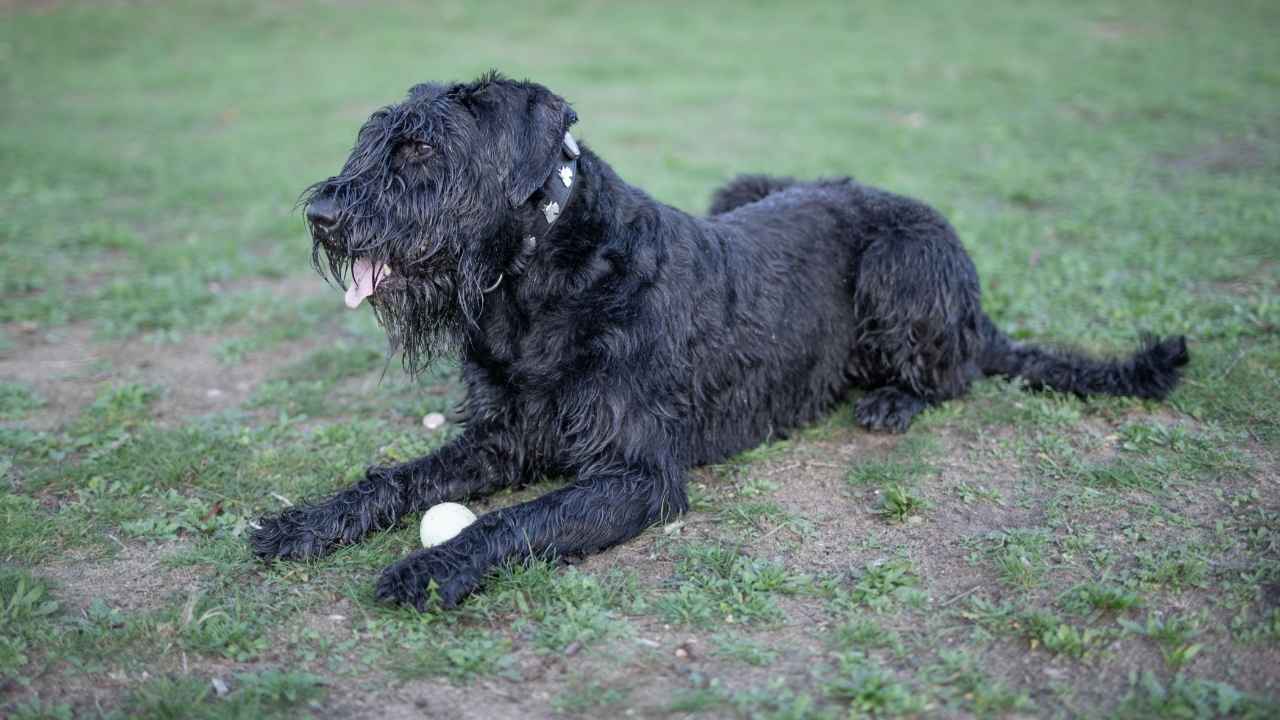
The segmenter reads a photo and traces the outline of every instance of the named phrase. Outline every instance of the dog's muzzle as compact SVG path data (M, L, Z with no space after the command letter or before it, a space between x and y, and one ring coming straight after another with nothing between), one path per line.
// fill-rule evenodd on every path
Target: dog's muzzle
M330 198L316 198L307 204L306 215L307 220L317 229L327 233L331 232L336 226L338 222L337 207Z

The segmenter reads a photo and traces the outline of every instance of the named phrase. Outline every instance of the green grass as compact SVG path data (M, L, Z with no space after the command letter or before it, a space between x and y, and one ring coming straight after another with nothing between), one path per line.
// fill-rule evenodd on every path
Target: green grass
M1039 528L1013 528L992 534L988 539L989 543L988 551L994 565L1003 581L1011 587L1027 589L1037 586L1048 569L1045 557L1050 538L1044 530Z
M1139 582L1147 586L1161 587L1177 591L1192 587L1203 587L1208 580L1208 565L1200 550L1189 545L1178 545L1151 552L1145 552L1137 554L1138 566L1135 576Z
M1177 675L1167 685L1150 673L1144 673L1132 680L1133 687L1115 713L1118 718L1182 717L1191 718L1231 717L1252 718L1270 717L1280 710L1280 705L1240 692L1227 684Z
M1018 638L1026 643L1028 650L1042 650L1055 655L1063 655L1077 659L1094 656L1121 632L1116 627L1092 627L1070 623L1051 611L1037 609L1027 610L1015 608L1012 604L994 604L981 598L974 598L962 616L994 634Z
M1130 631L1148 638L1158 644L1166 662L1174 670L1178 670L1203 649L1202 645L1192 642L1201 632L1200 628L1205 618L1201 616L1173 616L1164 619L1150 614L1143 624L1133 622L1121 621L1122 626Z
M910 520L919 520L921 514L927 507L927 502L902 486L895 484L884 489L877 511L879 515L889 521L900 523Z
M920 579L910 561L902 558L896 558L870 562L837 588L834 603L838 608L853 609L864 607L877 611L882 611L893 608L902 603L919 605L924 601L919 591Z
M472 611L492 622L514 616L518 625L530 635L536 647L547 652L561 652L572 646L580 649L602 641L630 636L633 632L623 616L638 603L633 579L625 574L586 575L573 569L561 570L549 561L538 560L501 569L492 581L491 591L471 604Z
M47 584L24 572L11 570L0 570L0 632L0 670L0 677L9 678L18 677L31 660L30 654L34 652L33 645L38 645L44 641L50 631L51 619L59 610L59 604L53 597Z
M748 638L737 635L726 634L712 637L716 655L759 667L767 667L777 660L778 652Z
M853 618L835 627L831 637L831 644L838 648L863 650L878 648L889 648L899 653L903 651L903 643L898 633L886 629L876 620L865 617L854 616Z
M784 617L777 603L777 597L806 591L812 584L811 579L790 572L780 564L750 557L737 548L720 545L689 544L678 547L674 592L661 598L656 604L656 609L671 622L701 626L747 624L776 624Z
M1277 712L1280 560L1280 263L1279 46L1275 3L1247 0L1226 6L1160 1L858 3L567 4L545 0L501 11L469 4L266 2L94 3L0 3L0 420L0 717L210 718L374 714L388 693L442 711L461 691L476 714L756 717L947 716L1271 717ZM1189 335L1193 362L1167 403L1030 393L1013 382L979 381L969 395L925 412L905 437L873 437L854 427L848 404L817 424L691 476L691 515L570 569L545 560L500 569L459 611L421 615L373 601L379 569L416 547L415 521L314 563L261 566L246 551L245 534L254 518L359 480L368 464L408 461L444 444L459 428L424 431L423 414L449 411L463 395L455 366L443 361L415 383L385 357L386 339L367 312L350 313L310 269L310 246L294 204L301 189L338 171L362 120L420 80L469 79L492 67L544 82L570 100L581 119L574 132L655 199L699 213L717 185L739 172L851 176L934 204L957 228L982 276L984 308L1016 339L1115 355L1130 350L1144 331ZM480 512L548 490L551 482L473 504Z
M31 389L15 383L3 382L0 385L0 419L7 419L20 418L33 410L42 406L45 402Z
M0 556L12 561L19 561L29 563L48 554L48 536L54 521L40 507L39 503L32 498L22 495L16 495L5 492L0 494L0 524L3 528L0 532Z
M852 486L873 485L884 487L907 485L926 478L933 470L927 459L938 452L937 439L917 431L909 434L896 444L886 458L860 460L851 468L846 476L846 481Z
M846 653L838 656L835 675L822 684L823 693L829 698L847 706L851 716L912 716L923 712L928 706L927 701L890 673L859 653Z
M120 717L162 720L189 718L216 720L235 718L282 718L311 716L306 707L326 695L321 678L303 672L276 670L269 670L256 674L237 674L230 683L222 681L227 690L222 698L211 682L202 678L160 678L144 683L130 696Z
M941 694L946 704L961 707L979 717L983 717L1011 713L1020 711L1026 713L1033 711L1035 706L1026 692L1012 689L1005 683L991 677L981 669L979 662L964 651L944 650L939 653L940 659L938 663L925 669L930 681L941 688Z
M624 687L613 687L593 682L585 682L571 687L556 697L552 702L552 707L560 713L590 717L598 717L601 712L616 712L625 710L630 691Z
M263 384L252 401L253 405L273 408L295 415L315 416L350 411L349 403L334 397L334 387L343 380L370 373L384 365L384 354L372 348L339 346L316 351L304 359L277 372L272 380Z
M1140 607L1143 601L1137 593L1115 585L1089 582L1078 586L1065 593L1058 603L1069 612L1079 614L1123 612Z
M928 459L939 452L937 439L926 435L918 427L915 432L907 435L893 447L886 457L859 460L846 474L845 481L857 491L865 493L864 488L871 487L871 502L874 512L887 522L918 524L922 522L929 503L916 488L937 472Z
M511 647L510 641L499 634L477 629L469 629L437 637L436 641L422 644L395 665L395 672L404 678L439 675L464 683L473 681L477 678L497 672L508 657Z

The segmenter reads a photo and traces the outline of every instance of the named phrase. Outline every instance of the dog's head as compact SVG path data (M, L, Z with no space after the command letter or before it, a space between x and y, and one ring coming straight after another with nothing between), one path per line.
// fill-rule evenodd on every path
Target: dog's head
M404 102L377 110L359 131L355 146L339 174L309 188L301 198L313 243L313 260L318 270L347 289L347 305L355 308L367 297L395 345L403 348L406 367L421 370L439 350L457 340L462 324L476 320L485 290L499 280L503 269L521 252L521 225L532 214L527 202L556 169L566 131L577 117L566 102L539 84L513 81L492 73L475 82L463 84L423 84L413 87Z

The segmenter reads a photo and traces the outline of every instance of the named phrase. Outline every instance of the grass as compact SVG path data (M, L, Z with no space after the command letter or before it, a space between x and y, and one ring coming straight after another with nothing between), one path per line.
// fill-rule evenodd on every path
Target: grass
M723 634L712 638L715 648L715 653L719 656L758 667L768 667L778 659L778 652L748 638L737 635Z
M899 653L903 650L903 644L897 632L886 629L874 619L856 616L842 624L835 627L831 637L831 644L835 647L840 648L865 650L869 648L889 648Z
M1140 607L1142 603L1141 597L1136 593L1119 586L1094 582L1090 582L1078 586L1065 593L1059 603L1066 611L1084 615L1092 613L1119 613Z
M835 606L852 609L864 607L877 611L881 611L894 607L900 603L921 604L923 600L919 593L919 577L908 559L895 558L870 562L859 571L855 572L849 582L835 591Z
M939 662L925 669L930 682L942 688L942 695L946 704L961 707L977 716L983 717L1020 712L1026 713L1034 710L1035 706L1026 692L1012 689L1003 682L992 678L979 667L979 661L964 651L944 650L939 653Z
M1002 581L1011 587L1029 589L1038 585L1048 569L1045 557L1049 539L1046 532L1039 528L1009 528L992 534L989 538L989 553Z
M997 634L1017 638L1025 642L1029 650L1042 650L1055 655L1063 655L1077 659L1091 657L1100 650L1119 632L1117 628L1083 626L1070 623L1051 611L1040 609L1016 609L1010 604L997 605L980 598L975 598L963 616L980 626Z
M597 716L600 712L624 710L630 693L627 688L611 687L599 683L587 682L572 687L556 697L552 702L552 707L558 712L570 715L579 715L588 717Z
M916 715L928 709L928 702L904 683L860 653L846 653L838 656L836 674L822 684L822 689L825 695L833 700L847 705L851 716L907 716Z
M19 418L40 407L44 404L43 400L29 388L15 383L3 382L0 386L0 419L10 419Z
M47 584L19 571L5 571L0 577L0 630L4 631L0 636L0 677L12 678L31 661L28 653L32 652L32 644L38 644L49 630L50 618L59 611L59 603L53 599Z
M476 613L491 621L514 616L517 623L542 651L561 652L572 646L580 648L602 641L629 636L633 633L623 617L636 604L634 579L623 573L597 576L584 574L571 569L562 572L550 561L538 560L502 569L492 581L492 591L472 605Z
M734 546L686 544L679 547L674 591L657 602L657 610L671 622L694 625L777 624L784 615L776 602L777 597L805 591L811 584L811 579L790 572L780 564L750 557Z
M913 519L918 520L921 514L927 507L927 502L900 485L893 484L885 488L877 511L880 516L892 522L902 523Z
M501 635L478 629L471 629L439 638L442 642L422 643L406 658L395 666L395 672L405 678L439 675L464 683L472 681L479 677L495 673L500 669L504 660L509 658L511 646L510 641Z
M155 719L182 718L278 718L293 717L326 694L321 679L311 674L291 671L271 670L256 674L238 674L221 694L212 683L194 679L157 679L141 685L127 701L123 717Z
M1132 680L1133 688L1115 712L1117 718L1173 717L1203 718L1220 717L1263 718L1275 713L1275 706L1243 694L1226 684L1176 676L1166 684L1150 673L1144 673Z
M384 354L369 347L339 346L319 350L300 361L275 373L274 378L261 386L251 403L255 406L271 408L294 415L315 416L345 412L351 408L345 398L334 398L334 387L345 379L367 375L384 365Z
M889 523L921 523L929 504L917 489L921 482L936 472L927 459L938 452L937 440L923 434L917 429L894 447L887 457L879 459L861 460L848 471L845 481L855 489L872 486L874 512Z
M734 5L533 4L496 15L481 5L222 2L2 4L0 272L0 717L281 717L380 714L460 713L450 699L465 691L468 713L806 718L869 715L1265 717L1278 713L1280 540L1280 248L1278 244L1280 60L1275 3L991 3ZM872 436L854 428L847 403L818 424L691 475L691 515L569 569L541 561L502 569L458 612L421 615L376 604L371 588L381 568L417 546L414 527L396 528L316 563L261 566L247 554L244 535L254 518L357 480L369 464L411 460L446 442L459 428L424 431L423 414L449 411L464 393L449 362L414 382L385 357L386 339L367 312L349 313L314 274L295 201L302 188L337 171L362 119L421 80L473 77L491 67L544 82L567 97L582 119L575 132L654 198L699 213L716 185L746 170L810 177L846 174L935 204L959 231L983 278L983 307L1016 339L1115 355L1129 350L1144 331L1188 334L1194 362L1168 403L1067 397L991 380L923 415L904 437ZM549 489L546 483L474 504L482 512Z

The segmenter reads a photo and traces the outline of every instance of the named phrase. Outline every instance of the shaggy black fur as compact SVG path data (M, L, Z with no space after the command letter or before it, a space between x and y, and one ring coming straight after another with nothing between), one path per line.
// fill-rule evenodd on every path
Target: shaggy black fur
M362 482L325 500L263 519L251 542L262 558L312 559L442 501L463 501L547 476L568 476L570 484L530 502L490 513L443 546L417 551L386 569L376 588L379 598L425 607L433 587L443 605L452 606L478 587L494 564L535 555L574 556L608 548L686 510L685 473L692 466L719 461L823 416L855 386L870 390L854 406L858 422L872 430L903 431L921 409L963 394L974 379L995 373L1066 392L1162 398L1172 389L1188 356L1182 337L1149 342L1130 359L1102 360L1013 343L982 312L975 269L947 221L920 202L843 179L808 182L752 176L739 178L715 194L709 218L694 217L654 201L585 147L567 208L549 236L526 240L539 228L539 189L559 164L561 140L576 117L566 102L540 85L490 75L470 84L416 86L405 103L380 110L366 123L341 174L311 188L305 198L318 267L344 284L357 257L389 263L396 273L378 285L370 302L412 371L445 349L458 349L467 391L463 434L438 452L402 465L371 468Z

